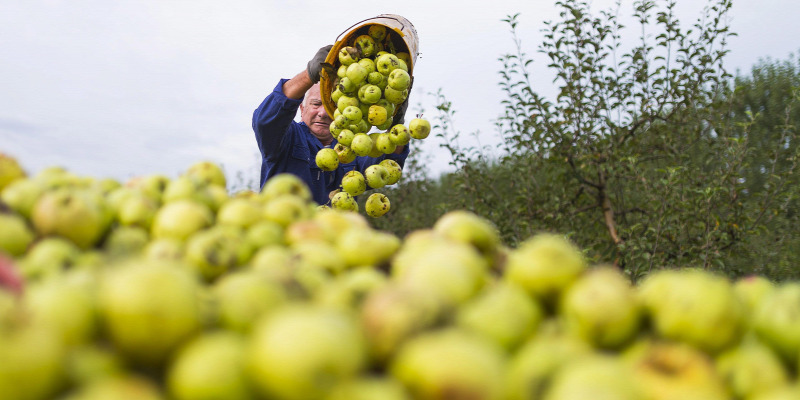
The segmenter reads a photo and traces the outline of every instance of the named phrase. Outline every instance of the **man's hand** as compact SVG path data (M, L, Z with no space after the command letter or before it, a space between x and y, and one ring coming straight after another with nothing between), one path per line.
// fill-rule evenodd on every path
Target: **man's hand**
M325 61L328 54L333 47L332 45L328 45L319 49L313 58L308 62L307 67L307 71L308 75L312 82L312 83L316 83L320 81L320 73L322 69L322 65Z

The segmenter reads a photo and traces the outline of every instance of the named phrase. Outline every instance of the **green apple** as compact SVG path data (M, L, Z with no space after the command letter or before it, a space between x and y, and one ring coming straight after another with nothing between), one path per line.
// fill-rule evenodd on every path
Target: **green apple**
M337 70L337 76L338 78L342 78L346 76L347 65L343 64L339 66L339 67Z
M715 361L715 368L730 389L735 398L750 399L779 387L786 386L791 380L779 357L768 347L757 340L750 339L720 354Z
M409 88L411 79L409 74L405 70L398 68L391 71L387 78L388 87L401 92Z
M8 154L0 153L0 191L3 191L8 185L16 180L21 179L26 177L26 174L24 170L16 159Z
M411 63L411 57L409 53L407 52L398 52L394 54L399 60L403 61L406 65L410 65Z
M579 337L598 348L605 349L617 349L631 342L639 331L642 319L642 310L629 280L617 270L610 267L599 267L588 271L569 287L561 299L559 315L563 318L566 331Z
M389 131L393 123L393 119L387 117L386 121L383 124L377 125L376 126L379 130L384 131Z
M350 147L355 136L354 132L348 129L343 129L338 133L337 138L338 143L343 145L344 146Z
M23 302L34 324L57 334L62 343L67 346L75 346L87 343L95 339L95 335L97 331L97 319L95 303L93 294L90 290L94 284L84 284L75 280L63 279L51 279L27 287Z
M367 71L368 75L373 72L377 72L374 60L370 58L363 58L358 61L359 65L360 63Z
M253 397L245 372L246 342L244 338L236 333L224 331L219 331L201 335L195 338L180 349L165 375L168 392L177 400L218 399L245 400Z
M378 57L375 61L377 71L386 76L388 76L393 70L397 68L399 63L398 59L395 55L390 53L386 53Z
M406 386L418 399L431 399L448 398L444 393L453 394L454 397L465 396L477 399L501 399L503 391L502 379L504 375L506 359L500 347L485 339L456 329L448 329L423 334L411 339L401 347L389 366L390 374Z
M345 382L337 386L330 391L329 395L325 397L325 400L371 400L375 399L388 400L412 400L406 389L398 382L390 377L376 376L368 376Z
M331 207L335 209L349 211L358 212L358 204L353 196L346 192L342 191L333 196L331 200Z
M338 159L340 164L347 164L351 163L355 160L357 156L351 148L340 143L337 143L334 147L335 152L337 153Z
M159 208L159 204L155 202L149 197L141 193L136 193L121 201L116 212L116 220L123 226L138 226L149 230L153 220Z
M446 238L465 243L472 246L482 254L488 257L492 257L496 252L501 240L497 229L492 222L469 211L465 210L455 210L442 215L435 223L432 229Z
M362 173L356 170L353 170L348 172L343 176L341 184L344 191L352 196L357 196L365 192L366 188L366 181Z
M247 262L252 254L252 249L245 245L244 232L241 228L223 225L216 225L211 228L194 233L187 241L184 255L186 262L192 266L196 272L207 281L213 281L228 272Z
M405 145L409 143L411 139L410 131L405 125L401 124L394 124L389 131L390 138L392 142L396 145Z
M357 377L366 365L366 351L364 339L355 318L350 314L340 310L309 305L299 304L280 309L260 320L255 327L246 350L248 376L263 397L291 400L321 398L339 383Z
M737 343L744 332L745 306L734 292L732 283L725 277L697 269L663 270L650 274L639 287L640 298L654 331L664 338L687 343L713 354L717 353Z
M546 398L550 400L566 400L592 398L601 398L625 400L634 400L643 398L637 388L629 382L630 366L618 357L606 354L597 354L591 356L580 358L576 360L571 360L555 373L548 389Z
M22 324L22 326L8 329L0 329L0 374L0 399L45 399L58 398L58 394L64 386L66 377L64 366L67 350L55 332L36 325Z
M194 233L210 226L214 223L214 216L209 207L204 204L190 200L177 200L164 205L159 209L154 218L151 228L151 236L156 239L163 238L171 238L181 241L185 240Z
M383 90L384 98L390 102L397 105L403 103L407 99L408 95L408 89L401 90L397 90L388 86Z
M374 164L366 168L364 174L367 183L371 188L376 189L381 188L385 186L388 178L388 172L385 167L378 164Z
M32 210L37 201L46 192L46 187L39 181L33 179L21 178L9 183L0 193L0 200L4 203L12 210L24 217L30 219Z
M105 215L107 205L104 198L96 196L86 189L65 187L44 193L32 209L31 218L35 231L42 236L55 235L67 238L83 249L87 249L95 245L107 230L111 221Z
M384 154L377 146L377 141L378 137L383 133L380 132L371 132L373 133L369 133L369 135L372 141L373 145L370 151L367 155L372 158L378 158L383 156Z
M349 124L354 124L358 122L363 119L363 115L361 109L357 106L352 105L345 107L342 111L342 115L347 119Z
M371 138L367 134L361 133L357 133L354 137L351 143L350 147L354 152L358 156L364 156L368 155L371 151L373 147L373 143Z
M409 70L407 63L402 59L398 58L398 64L397 69L399 69L408 72Z
M13 257L20 257L25 253L35 238L34 232L28 225L25 219L21 216L14 214L8 214L0 212L0 254L5 253Z
M386 286L367 295L359 309L362 328L366 336L370 355L381 365L392 359L394 355L403 343L416 335L433 327L443 319L446 310L435 295L427 291L390 281Z
M377 52L376 47L376 42L371 36L367 35L358 35L354 41L355 48L358 48L362 57L372 57Z
M386 26L377 24L371 24L368 29L368 35L373 38L373 40L377 43L383 42L387 35Z
M116 258L123 258L138 255L145 247L149 242L150 237L149 233L149 229L137 226L117 226L111 230L104 240L102 249L109 257Z
M587 267L587 262L578 247L561 235L541 233L527 239L508 255L504 279L518 285L549 306L553 306L559 297L584 271Z
M395 114L396 105L390 102L387 99L383 98L382 99L378 101L377 105L384 107L387 111L387 115L391 116Z
M377 137L375 141L375 145L378 150L383 154L391 154L395 152L397 145L392 142L390 137L388 133L380 133Z
M177 348L200 330L200 309L198 300L201 285L193 274L183 265L164 262L155 262L151 260L146 262L136 261L111 269L103 276L98 288L98 302L107 337L117 350L133 363L149 367L163 365Z
M431 130L431 125L427 120L420 118L413 118L409 123L409 131L412 138L417 139L423 139L427 138Z
M356 94L358 89L359 89L359 85L354 82L346 76L338 80L336 87L343 94L339 98L340 101L344 97L352 97ZM339 102L337 99L337 105Z
M346 74L346 78L350 80L356 87L360 87L364 83L367 81L367 76L369 72L364 66L357 62L351 64L347 67Z
M378 164L387 169L388 174L386 182L386 185L393 185L398 182L402 175L402 169L398 163L394 160L390 159L384 159Z
M227 225L246 229L260 221L262 212L260 205L254 200L247 198L233 198L222 204L217 213L216 220L216 224L221 225Z
M228 330L244 333L250 332L255 323L262 316L280 307L288 301L288 292L276 281L254 269L249 270L237 271L224 275L212 285L212 295L217 305L217 312L220 325Z
M225 187L227 182L223 169L217 164L211 161L207 160L196 162L189 166L183 175L207 185L211 184L218 185Z
M368 83L362 86L359 90L359 100L363 103L370 104L374 104L378 102L381 98L382 94L382 90L376 85Z
M81 249L74 243L66 239L59 237L47 237L34 242L24 255L19 265L21 275L28 281L41 280L61 275L69 267L75 264L81 254Z
M388 81L386 76L379 72L375 71L369 73L367 78L367 82L378 87L381 91L388 85ZM382 91L381 94L382 96Z
M360 57L359 51L355 47L349 46L345 46L340 49L338 54L338 58L341 64L348 66L358 61Z
M300 178L295 175L288 173L282 173L274 176L267 180L262 189L260 195L264 200L269 201L269 200L285 194L293 195L305 200L311 200L311 193L306 183Z
M325 171L332 171L338 168L339 162L338 155L334 149L330 148L323 148L318 151L315 158L316 164L319 168Z
M184 244L182 240L180 240L169 238L161 238L157 239L154 239L147 243L142 250L142 253L145 259L168 261L176 261L183 260L184 252Z
M372 266L376 267L388 262L395 253L400 248L400 239L391 233L359 228L355 228L341 233L336 242L337 251L342 257L347 265L351 267L362 266Z
M513 285L501 281L496 284L488 287L477 296L458 308L455 319L458 327L481 335L491 340L509 351L513 351L534 333L545 316L544 311L540 305L536 302L523 290Z
M753 317L753 329L760 340L766 344L784 359L789 365L796 366L800 355L800 303L800 283L794 282L788 282L777 285L774 290L767 294L757 307Z
M277 197L266 202L263 207L263 215L264 219L277 223L284 228L297 221L305 220L310 218L312 212L308 200L298 196L290 194L285 194Z
M376 218L380 217L387 213L390 209L390 202L387 196L381 193L373 193L367 198L365 205L365 210L367 214L371 217Z

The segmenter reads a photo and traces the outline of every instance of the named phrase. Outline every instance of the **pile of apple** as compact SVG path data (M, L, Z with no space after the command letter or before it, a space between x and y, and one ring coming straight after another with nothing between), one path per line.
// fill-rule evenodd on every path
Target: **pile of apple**
M152 174L121 182L77 176L57 167L29 176L7 155L0 158L0 399L48 399L321 399L325 400L394 399L738 399L771 400L800 398L800 282L772 283L759 277L733 281L703 270L656 270L636 286L614 267L589 264L579 249L563 236L541 233L512 248L504 245L490 222L467 211L446 212L432 227L412 232L404 239L370 227L367 218L358 213L317 207L303 183L289 174L272 178L261 192L226 193L224 176L216 165L200 161L175 178Z
M394 109L407 100L411 82L409 72L410 55L406 52L395 49L392 34L382 25L375 24L364 28L366 33L355 37L350 44L339 49L336 65L330 66L336 70L336 77L330 99L336 105L330 130L338 142L334 148L325 148L316 153L316 163L322 170L333 171L342 163L351 163L359 156L380 157L385 154L394 153L398 146L408 145L411 139L425 139L432 128L427 120L420 118L412 118L407 126L393 123ZM355 197L365 192L367 183L373 190L397 183L401 175L401 167L394 160L384 160L379 164L368 167L363 174L358 171L350 171L343 181L341 189L331 197L331 206L337 209L357 211L358 207ZM367 216L380 217L390 210L390 202L383 193L372 193L365 204ZM369 133L374 126L380 131Z

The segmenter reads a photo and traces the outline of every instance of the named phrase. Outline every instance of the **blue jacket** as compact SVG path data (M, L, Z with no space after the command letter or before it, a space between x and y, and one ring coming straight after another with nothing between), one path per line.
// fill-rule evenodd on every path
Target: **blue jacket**
M339 187L343 176L348 172L355 169L363 173L366 168L387 158L396 160L402 167L409 152L409 146L405 146L402 153L385 155L377 159L366 156L359 157L353 162L341 165L334 171L323 171L316 164L315 158L318 151L323 148L322 144L310 131L306 123L293 121L303 99L296 100L286 97L282 90L283 84L289 79L282 79L254 112L252 125L262 158L260 184L262 188L268 179L280 173L291 173L301 178L309 187L317 204L327 204L329 200L329 193ZM335 137L331 147L337 143Z

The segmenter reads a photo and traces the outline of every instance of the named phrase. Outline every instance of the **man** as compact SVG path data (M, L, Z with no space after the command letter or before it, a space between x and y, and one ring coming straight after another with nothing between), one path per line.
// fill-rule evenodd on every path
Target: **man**
M330 132L331 117L327 113L322 104L319 82L322 65L332 46L324 46L308 63L306 69L290 79L282 79L274 89L253 113L253 128L262 158L260 182L262 188L268 179L280 173L291 173L303 179L311 190L314 200L319 204L328 204L330 193L338 188L344 175L351 170L357 170L363 173L368 166L375 164L386 158L395 159L402 167L409 151L408 146L399 146L393 154L383 156L379 158L359 157L353 162L339 165L335 171L323 171L316 164L315 158L318 151L324 147L334 147L337 141ZM402 123L407 101L399 107L394 119L395 124ZM301 122L294 121L298 108L300 109Z

